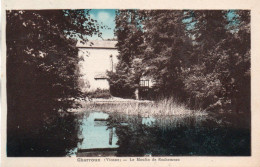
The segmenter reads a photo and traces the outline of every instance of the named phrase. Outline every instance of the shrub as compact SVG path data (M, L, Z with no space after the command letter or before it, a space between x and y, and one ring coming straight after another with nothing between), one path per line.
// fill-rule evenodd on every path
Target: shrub
M102 89L98 88L97 90L93 91L87 93L87 96L90 98L103 98L108 99L112 97L109 90L105 89Z

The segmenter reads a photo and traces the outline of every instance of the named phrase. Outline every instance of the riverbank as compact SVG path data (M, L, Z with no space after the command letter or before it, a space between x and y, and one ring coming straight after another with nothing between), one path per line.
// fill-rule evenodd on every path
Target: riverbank
M157 101L143 100L126 99L114 97L112 98L107 99L101 98L94 98L90 100L83 100L78 103L80 103L82 107L77 109L71 110L71 112L97 111L100 111L109 113L113 112L117 113L121 113L129 115L138 115L146 117L153 116L161 116L159 117L166 116L177 116L181 117L192 116L203 116L207 115L207 112L202 110L191 110L184 104L176 102L174 99L166 99Z

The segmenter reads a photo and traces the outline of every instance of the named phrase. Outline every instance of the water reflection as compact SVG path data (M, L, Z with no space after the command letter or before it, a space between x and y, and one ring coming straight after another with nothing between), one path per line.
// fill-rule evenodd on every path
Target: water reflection
M78 150L87 150L85 151L92 150L97 150L101 148L116 148L118 147L117 142L117 137L115 134L115 128L113 127L107 127L107 120L109 116L108 114L100 112L94 112L87 115L87 114L83 116L80 131L79 136L82 140L78 145Z
M77 152L77 156L145 156L149 155L156 156L185 155L250 155L250 131L247 129L239 129L221 126L214 120L205 116L186 116L182 115L173 117L153 117L149 116L145 117L114 113L109 114L100 112L85 112L80 118L81 125L79 136L82 140L78 145Z

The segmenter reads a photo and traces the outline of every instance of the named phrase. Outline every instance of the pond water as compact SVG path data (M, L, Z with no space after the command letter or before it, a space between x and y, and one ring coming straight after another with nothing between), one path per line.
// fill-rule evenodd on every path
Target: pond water
M107 122L106 120L108 119L109 115L105 113L94 112L87 115L89 116L84 115L83 118L82 124L79 137L83 139L83 140L78 146L79 149L83 149L100 148L113 148L117 147L116 143L117 139L116 135L112 135L115 133L115 128L112 127L108 128L107 126Z
M136 115L130 115L115 113L108 113L93 111L91 112L84 112L78 115L78 135L79 141L77 147L70 151L69 155L84 156L174 156L193 155L208 156L212 155L219 156L233 156L237 155L242 156L250 156L250 131L248 128L234 127L218 122L220 121L206 116L200 116L150 117L143 117Z

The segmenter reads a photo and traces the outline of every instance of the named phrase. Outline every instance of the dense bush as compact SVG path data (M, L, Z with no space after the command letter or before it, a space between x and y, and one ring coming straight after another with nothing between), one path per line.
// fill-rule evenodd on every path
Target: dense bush
M102 89L98 88L98 89L94 91L88 92L87 91L87 95L86 93L87 97L92 98L103 98L107 99L112 97L110 93L110 90L106 89Z

